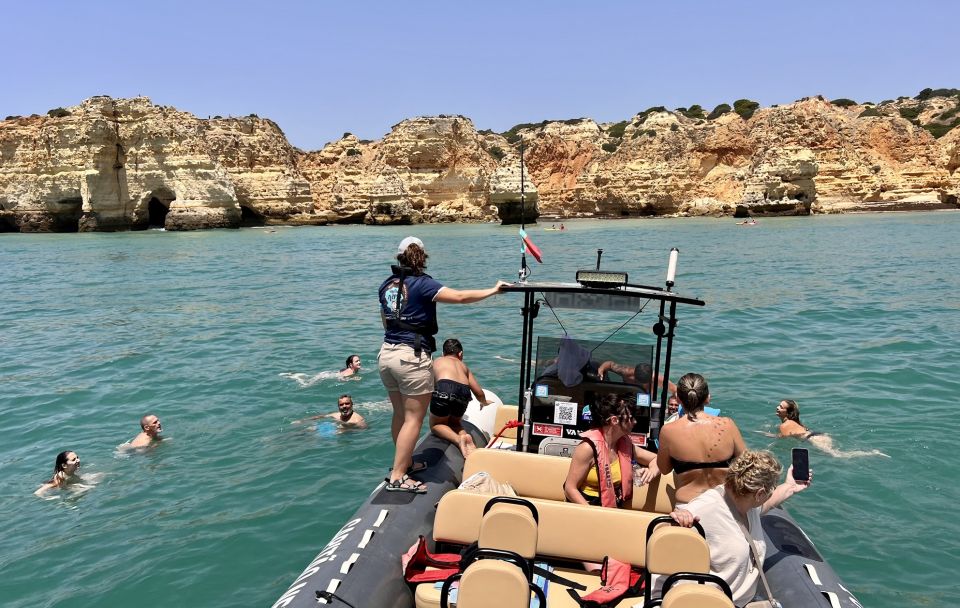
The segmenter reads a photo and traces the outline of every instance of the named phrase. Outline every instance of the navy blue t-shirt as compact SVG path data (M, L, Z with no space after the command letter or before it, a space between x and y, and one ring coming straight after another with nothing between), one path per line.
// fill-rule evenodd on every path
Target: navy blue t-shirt
M404 281L405 294L400 321L425 327L436 326L436 303L434 299L443 285L428 275L423 274L416 276L405 276ZM395 274L381 284L378 292L382 315L386 318L391 318L394 314L399 287L399 276ZM394 328L387 326L385 330L384 342L391 344L406 344L414 347L415 332ZM433 335L422 335L420 348L431 353L436 350L436 342Z

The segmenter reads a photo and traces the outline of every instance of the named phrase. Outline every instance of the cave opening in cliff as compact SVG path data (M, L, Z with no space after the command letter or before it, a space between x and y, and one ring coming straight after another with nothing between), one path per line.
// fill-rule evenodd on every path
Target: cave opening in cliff
M57 202L53 209L53 221L51 225L53 231L68 233L79 232L79 224L82 214L82 198L76 197L61 200Z
M241 205L241 218L240 227L257 227L265 225L265 217L253 209L245 205Z
M169 203L165 203L155 196L150 198L148 205L148 224L149 228L161 228L165 227L166 217L169 211Z
M9 232L19 232L19 229L16 224L12 217L8 217L0 214L0 233Z

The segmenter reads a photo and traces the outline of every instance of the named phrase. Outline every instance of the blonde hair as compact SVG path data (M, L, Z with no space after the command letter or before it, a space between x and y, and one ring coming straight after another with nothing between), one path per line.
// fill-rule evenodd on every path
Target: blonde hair
M726 475L725 484L731 491L740 496L744 496L761 491L771 491L777 486L782 470L782 466L771 452L765 450L761 451L746 450L730 465Z

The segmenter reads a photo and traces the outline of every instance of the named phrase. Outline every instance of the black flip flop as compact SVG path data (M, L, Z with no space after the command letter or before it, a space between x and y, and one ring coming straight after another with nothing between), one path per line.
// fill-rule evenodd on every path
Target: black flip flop
M405 476L391 482L389 478L385 478L386 483L385 490L389 492L403 492L415 494L423 494L427 493L427 489L425 485L404 475ZM419 485L412 486L409 484L415 483Z

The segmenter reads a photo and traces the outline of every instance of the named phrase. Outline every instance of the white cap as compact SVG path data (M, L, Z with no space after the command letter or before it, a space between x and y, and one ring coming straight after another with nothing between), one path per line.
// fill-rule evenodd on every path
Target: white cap
M398 247L398 254L403 254L407 249L411 245L415 244L425 251L425 248L421 240L416 237L408 236L401 241Z

